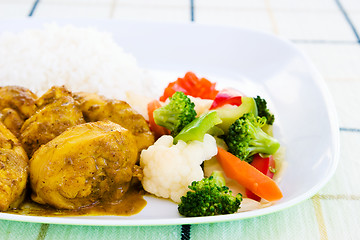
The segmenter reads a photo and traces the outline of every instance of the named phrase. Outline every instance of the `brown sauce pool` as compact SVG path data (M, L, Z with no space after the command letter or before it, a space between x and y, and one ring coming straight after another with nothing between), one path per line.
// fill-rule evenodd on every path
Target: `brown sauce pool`
M136 185L131 187L125 194L122 199L115 203L103 203L101 202L92 206L82 208L75 210L68 210L56 209L49 206L39 204L32 201L30 197L26 197L25 201L16 209L6 211L6 213L34 216L51 217L59 217L82 216L102 216L106 215L119 216L129 216L134 215L138 213L145 207L147 203L143 197L144 195L144 191L141 186Z

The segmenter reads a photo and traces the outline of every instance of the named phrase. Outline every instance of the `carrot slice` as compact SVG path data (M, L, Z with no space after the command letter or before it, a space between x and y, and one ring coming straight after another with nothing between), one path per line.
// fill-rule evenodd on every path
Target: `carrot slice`
M251 165L267 176L272 179L274 175L274 171L271 171L275 169L275 161L272 155L271 155L267 157L263 158L258 154L254 155ZM251 190L246 189L246 196L257 201L259 201L262 199L261 198L250 191Z
M150 102L149 102L147 106L148 113L149 119L149 126L151 131L153 132L156 139L162 136L163 135L170 134L170 131L167 129L163 127L156 124L153 116L153 112L157 109L161 107L161 105L159 101L158 100L154 100Z
M265 175L247 162L241 160L232 154L228 152L223 149L218 147L218 151L217 158L225 173L227 177L231 178L235 180L240 184L254 193L260 197L265 199L269 201L275 201L281 199L283 196L281 191L277 185L272 179Z

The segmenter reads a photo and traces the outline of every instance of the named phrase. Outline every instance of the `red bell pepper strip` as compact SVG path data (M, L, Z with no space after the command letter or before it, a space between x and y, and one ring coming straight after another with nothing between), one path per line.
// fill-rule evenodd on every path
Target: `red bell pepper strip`
M176 80L175 82L168 83L168 85L165 89L163 94L160 98L159 100L163 102L164 102L176 92L178 91L182 92L186 95L189 95L188 91L184 88L180 86L177 82Z
M259 154L255 154L253 160L251 163L251 165L267 176L271 178L273 178L275 170L275 162L272 155L268 156L270 157L262 158ZM259 201L262 199L248 189L246 189L246 193L247 197L257 201Z
M172 96L175 92L180 91L187 95L204 99L215 99L218 92L215 88L215 84L204 78L199 79L195 74L191 72L187 72L183 78L179 78L175 81L168 84L164 91L163 95L160 97L160 101L166 101L166 99Z
M242 98L241 94L230 89L223 89L225 90L221 90L216 96L210 108L210 110L218 108L226 104L229 104L239 106L242 104Z

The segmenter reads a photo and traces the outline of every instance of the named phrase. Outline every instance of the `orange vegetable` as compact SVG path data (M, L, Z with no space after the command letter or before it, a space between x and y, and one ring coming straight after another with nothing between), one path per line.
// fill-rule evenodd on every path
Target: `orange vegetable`
M241 185L248 189L258 196L265 199L269 201L275 201L281 199L283 195L281 191L275 182L270 178L258 170L247 162L241 160L232 154L223 149L218 147L218 151L217 158L225 173L227 177L231 178L237 181Z
M149 119L149 125L150 129L154 134L156 139L162 136L163 135L170 134L170 131L167 129L163 127L156 124L154 120L153 113L156 109L160 108L161 106L160 102L158 100L154 100L150 102L149 102L147 106L148 113Z
M264 174L272 179L274 175L275 165L275 161L272 155L271 155L267 157L263 158L258 154L254 155L251 165L257 169ZM251 190L246 189L246 196L257 201L259 201L262 199L261 198L250 191Z

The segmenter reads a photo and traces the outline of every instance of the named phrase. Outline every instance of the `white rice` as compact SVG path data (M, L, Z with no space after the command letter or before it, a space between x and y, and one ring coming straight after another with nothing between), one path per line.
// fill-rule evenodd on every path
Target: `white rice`
M54 85L64 85L73 91L79 91L96 92L111 98L125 99L125 91L135 91L143 95L148 88L144 85L147 77L145 71L138 66L135 58L118 46L109 33L101 32L92 28L79 28L72 26L67 26L61 27L55 24L44 25L42 30L29 30L19 33L3 33L0 37L0 86L17 85L26 87L40 95Z

